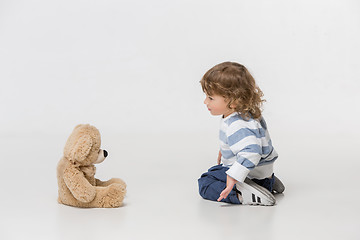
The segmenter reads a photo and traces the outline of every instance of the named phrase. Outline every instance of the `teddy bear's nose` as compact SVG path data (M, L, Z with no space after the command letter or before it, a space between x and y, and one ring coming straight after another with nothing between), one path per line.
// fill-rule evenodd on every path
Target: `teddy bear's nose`
M108 155L108 152L105 150L103 150L104 154L105 159Z

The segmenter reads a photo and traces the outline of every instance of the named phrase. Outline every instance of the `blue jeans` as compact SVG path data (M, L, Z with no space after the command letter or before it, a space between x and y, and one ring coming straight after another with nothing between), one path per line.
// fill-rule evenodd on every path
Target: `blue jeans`
M199 192L202 197L209 200L216 201L220 197L220 193L225 189L227 176L226 172L229 168L225 167L221 165L217 165L210 168L207 172L202 174L198 180L199 188ZM260 179L251 179L256 183L266 188L267 188L271 193L274 181L274 177L272 175L272 179L267 179L269 178L258 180ZM221 202L236 204L241 204L237 196L237 191L234 185L234 189L230 193L226 199L222 199Z

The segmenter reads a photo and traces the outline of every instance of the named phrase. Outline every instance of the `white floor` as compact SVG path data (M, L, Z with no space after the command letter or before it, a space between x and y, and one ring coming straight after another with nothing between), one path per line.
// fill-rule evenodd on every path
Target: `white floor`
M61 155L66 136L54 136L42 134L35 134L31 136L0 136L1 158L0 178L2 185L0 201L0 239L130 239L277 239L360 239L359 174L360 161L355 148L355 142L343 142L339 141L335 143L330 136L321 135L289 141L278 138L275 142L280 156L276 166L276 173L283 181L287 188L283 195L277 195L277 205L273 207L255 207L231 205L207 201L200 198L197 191L197 180L201 173L216 162L217 142L216 136L205 135L167 134L140 136L103 136L103 148L108 150L110 154L106 161L100 164L97 169L97 178L121 177L128 183L128 191L124 206L117 209L80 209L57 204L57 186L55 172L57 162Z

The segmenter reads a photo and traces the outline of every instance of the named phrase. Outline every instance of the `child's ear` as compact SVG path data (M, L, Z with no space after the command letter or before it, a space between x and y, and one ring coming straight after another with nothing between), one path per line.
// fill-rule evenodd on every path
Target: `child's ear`
M230 101L229 105L230 109L236 109L237 104L238 106L238 101L237 100L233 100L231 101Z
M229 106L230 109L235 109L236 106L234 102L236 101L231 100L233 101L230 101L228 106Z

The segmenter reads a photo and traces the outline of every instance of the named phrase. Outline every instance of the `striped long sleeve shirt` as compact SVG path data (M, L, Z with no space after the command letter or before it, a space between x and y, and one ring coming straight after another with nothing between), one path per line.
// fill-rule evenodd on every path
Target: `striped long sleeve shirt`
M222 155L221 160L224 166L230 168L226 173L233 178L242 183L246 177L260 179L266 178L271 176L273 172L273 164L278 156L272 145L271 139L264 119L256 120L251 118L247 120L243 119L240 114L235 112L221 120L219 136L220 140L220 150Z

